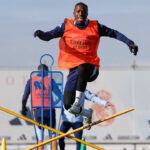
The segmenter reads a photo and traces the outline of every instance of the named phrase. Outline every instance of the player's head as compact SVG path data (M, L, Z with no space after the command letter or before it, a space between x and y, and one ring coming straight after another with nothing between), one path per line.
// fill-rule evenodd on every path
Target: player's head
M82 25L87 18L88 14L88 6L85 4L81 2L80 2L75 5L73 14L76 22L77 24Z
M48 66L44 64L42 64L38 66L38 70L41 71L42 69L46 71L48 71Z

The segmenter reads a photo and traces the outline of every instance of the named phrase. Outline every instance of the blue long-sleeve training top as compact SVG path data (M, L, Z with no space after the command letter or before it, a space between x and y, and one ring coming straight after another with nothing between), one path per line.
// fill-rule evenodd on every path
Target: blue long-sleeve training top
M110 28L104 25L103 25L98 22L98 26L99 36L102 37L110 37L121 41L128 45L130 44L134 44L134 42L128 38L123 34L116 30ZM65 29L65 20L61 25L56 27L52 30L47 32L45 32L45 37L41 39L48 41L54 38L62 37L64 33ZM88 23L88 20L87 20L83 23L85 24L81 26L79 25L75 22L74 21L75 26L79 28L79 29L83 29L87 27Z

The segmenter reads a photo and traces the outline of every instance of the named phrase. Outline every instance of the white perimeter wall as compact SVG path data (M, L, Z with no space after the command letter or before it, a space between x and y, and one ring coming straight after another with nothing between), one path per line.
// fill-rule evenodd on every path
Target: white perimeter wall
M150 99L150 87L149 89L150 81L150 69L146 69L118 68L101 68L99 77L93 82L88 84L87 89L97 94L105 100L110 101L111 107L104 110L103 108L86 100L85 105L88 109L90 107L94 108L93 121L97 120L132 107L136 110L126 114L116 118L92 127L91 131L85 130L84 135L88 142L99 143L116 143L129 142L133 143L148 142L150 141ZM24 91L25 84L30 75L31 70L26 70L10 69L12 70L0 69L0 106L4 107L8 109L17 113L20 113L22 96ZM17 118L4 112L0 111L0 141L4 136L8 144L11 143L35 143L34 127L23 120ZM66 139L66 143L75 143L71 139ZM147 148L143 149L139 146L138 150L150 150ZM64 82L65 84L67 72L63 72L65 77ZM128 150L133 148L129 148L135 145L128 145ZM28 102L28 107L30 107L30 99ZM44 138L48 140L48 137ZM104 145L106 147L110 145ZM117 148L114 149L117 150Z

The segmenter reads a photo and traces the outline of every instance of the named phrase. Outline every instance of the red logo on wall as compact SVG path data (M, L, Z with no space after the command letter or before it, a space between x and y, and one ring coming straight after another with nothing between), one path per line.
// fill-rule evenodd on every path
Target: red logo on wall
M103 99L110 102L108 103L111 104L107 107L106 108L97 104L93 104L92 107L93 111L94 109L93 113L92 120L94 122L98 120L106 118L108 116L115 114L116 112L115 106L109 101L111 101L111 97L112 97L110 93L104 90L102 90L98 92L97 91L96 95ZM103 122L99 124L97 124L97 126L104 127L104 126L108 126L112 124L114 122L115 118L108 120Z

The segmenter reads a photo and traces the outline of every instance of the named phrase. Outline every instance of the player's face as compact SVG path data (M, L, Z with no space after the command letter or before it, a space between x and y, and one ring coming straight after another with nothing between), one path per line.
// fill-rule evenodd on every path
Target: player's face
M77 5L74 10L73 15L74 13L75 20L77 24L82 25L87 18L88 14L88 12L87 8L82 5Z

